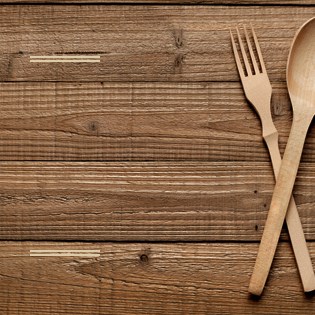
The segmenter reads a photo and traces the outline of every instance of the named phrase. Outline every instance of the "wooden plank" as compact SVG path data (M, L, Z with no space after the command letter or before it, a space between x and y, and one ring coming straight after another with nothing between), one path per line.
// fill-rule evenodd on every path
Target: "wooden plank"
M177 6L110 6L94 5L62 6L32 5L18 6L0 6L0 25L2 30L0 38L0 81L179 81L237 81L238 77L230 44L229 29L237 24L252 22L256 29L271 79L284 82L286 61L292 39L297 29L308 19L314 16L315 7L291 6L284 7L220 6ZM49 54L101 54L101 63L30 63L30 55L48 55Z
M62 240L165 241L214 241L218 240L235 241L260 241L274 185L270 163L235 162L231 163L208 162L156 163L149 162L131 163L77 163L56 162L38 163L2 162L0 176L0 240ZM315 240L314 190L315 178L315 165L303 163L301 167L295 187L295 196L307 240Z
M0 0L0 3L5 4L10 4L14 3L23 4L39 4L43 3L48 4L86 4L90 3L119 4L130 4L134 3L141 4L190 4L201 5L205 4L222 5L273 5L315 5L315 0L251 0L253 1L245 0Z
M178 160L229 161L269 161L269 156L262 139L260 122L258 117L245 99L240 83L210 83L204 84L180 83L18 83L1 83L0 88L0 160L45 160L152 161ZM273 104L274 120L279 131L281 151L284 149L291 125L291 107L285 84L274 84ZM304 162L314 162L314 128L312 127L306 142L303 159Z
M258 244L231 244L227 243L209 244L155 244L143 243L139 244L69 243L0 243L0 271L1 277L0 298L0 309L3 314L45 314L49 315L66 314L154 314L245 314L314 314L315 299L303 293L290 246L286 243L280 244L268 282L261 300L257 301L248 295L247 287L258 248ZM28 251L35 248L68 249L79 248L100 249L102 255L98 258L60 257L29 257ZM315 243L310 243L310 252L315 262Z

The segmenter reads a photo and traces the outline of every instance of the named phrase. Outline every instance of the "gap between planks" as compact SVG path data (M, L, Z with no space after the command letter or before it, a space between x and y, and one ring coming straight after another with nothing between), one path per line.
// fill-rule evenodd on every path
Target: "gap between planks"
M2 0L1 3L4 4L19 4L23 5L42 4L47 4L62 5L66 4L77 5L81 4L96 5L102 4L119 5L148 5L146 6L155 5L166 5L170 6L175 5L179 5L183 4L187 6L193 5L194 6L198 5L201 6L219 6L223 5L244 6L310 6L315 5L315 1L311 0L251 0L253 1L245 0L178 0Z

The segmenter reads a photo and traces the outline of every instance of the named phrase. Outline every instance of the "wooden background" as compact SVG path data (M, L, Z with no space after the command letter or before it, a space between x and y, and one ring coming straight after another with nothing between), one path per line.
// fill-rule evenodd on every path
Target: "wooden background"
M206 0L136 0L32 1L1 1L0 16L0 313L9 315L104 314L289 314L315 314L315 296L303 292L288 236L285 227L263 298L257 300L247 294L247 290L272 193L274 180L267 150L262 141L259 119L246 102L239 80L230 44L229 28L251 22L256 30L273 87L273 115L280 134L281 151L283 152L291 124L291 109L285 82L286 59L293 36L303 22L315 15L315 0L258 1ZM315 268L315 130L313 124L308 135L295 188L295 196L313 262ZM101 63L30 63L30 55L63 54L101 54ZM29 251L36 249L99 249L102 255L98 258L62 257L30 257Z

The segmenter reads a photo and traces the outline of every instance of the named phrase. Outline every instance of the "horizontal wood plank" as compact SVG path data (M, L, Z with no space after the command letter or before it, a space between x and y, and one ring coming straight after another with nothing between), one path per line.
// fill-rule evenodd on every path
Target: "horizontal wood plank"
M245 5L243 4L250 5L315 5L315 0L250 0L252 1L246 0L0 0L0 3L5 4L10 4L14 3L23 4L39 4L43 3L48 4L86 4L90 3L109 4L168 4L190 4L201 5L205 4L222 5Z
M291 42L296 31L306 20L314 16L315 7L291 6L284 7L220 6L177 6L113 6L92 5L62 6L32 5L18 6L0 6L0 26L2 30L0 38L0 81L186 81L234 81L239 80L231 47L229 29L235 25L252 22L256 29L271 80L284 81L286 62ZM49 55L50 54L94 54L101 55L101 63L30 63L30 55Z
M275 314L313 314L315 299L303 293L298 273L289 243L280 244L263 297L258 301L248 295L247 288L258 248L258 244L231 244L227 243L209 244L153 244L143 243L139 244L65 243L0 243L0 309L1 313L13 315L22 314L45 314L49 315L72 314L145 314L159 315L164 314L176 315L183 314ZM29 257L29 249L101 249L101 256L97 258L71 257ZM315 261L315 244L310 242L309 247L313 262Z
M224 161L269 161L269 155L263 142L260 121L253 108L247 103L240 83L91 83L60 83L0 83L0 160L10 160L101 161L173 161L177 160ZM291 125L291 106L284 83L273 83L274 93L272 103L272 108L275 123L280 133L280 146L283 153ZM313 124L306 142L303 158L303 162L314 162L315 141Z
M0 176L0 240L64 240L163 241L215 241L219 240L234 241L260 241L274 185L271 167L269 163L232 162L228 163L187 162L177 163L107 163L36 163L2 162ZM302 164L295 187L295 196L307 240L315 240L315 218L314 214L315 202L314 196L315 168L314 164ZM286 233L282 236L287 238Z

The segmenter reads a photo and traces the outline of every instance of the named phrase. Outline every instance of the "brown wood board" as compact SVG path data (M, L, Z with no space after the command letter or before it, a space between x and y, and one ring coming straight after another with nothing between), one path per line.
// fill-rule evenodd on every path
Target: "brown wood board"
M104 164L87 162L64 163L2 162L0 177L0 204L1 208L0 239L67 240L164 241L197 241L214 241L218 240L235 241L259 241L261 236L274 185L273 175L269 163L251 163L245 162L221 163L217 162L145 163L108 163ZM307 239L315 240L315 222L312 214L315 207L313 189L315 178L315 169L313 164L302 164L297 180L295 191L295 197Z
M260 42L270 77L274 81L284 81L286 61L291 41L300 24L315 15L315 7L286 6L288 7L217 6L120 6L85 5L79 6L39 5L13 6L0 6L0 26L2 30L0 37L0 81L164 81L238 81L229 35L229 29L237 24L252 22ZM30 56L48 54L94 54L101 55L101 63L30 63Z
M269 162L269 156L262 139L260 120L253 109L246 101L240 83L98 83L49 83L0 83L0 160L7 160L104 161L216 161L236 161ZM272 106L274 120L280 134L280 147L283 152L291 126L291 107L285 85L281 83L274 83ZM303 156L303 162L314 162L314 128L311 127L306 143Z
M5 243L0 243L0 272L1 276L0 299L0 309L3 314L48 314L52 315L69 314L168 314L256 314L313 314L315 301L312 297L303 295L290 245L284 243L280 244L264 296L259 300L251 299L247 292L247 286L258 248L258 244L231 244L227 243L209 244L157 244L137 243L133 244L69 243ZM29 257L29 249L100 249L102 255L98 258L60 257ZM310 247L311 256L315 261L315 245L311 242Z
M204 5L283 5L304 5L302 6L311 5L315 5L315 0L249 0L0 0L0 4L38 4L43 4L41 3L50 4L90 4L88 3L99 4L137 4L142 5L159 4L166 5L181 4Z

